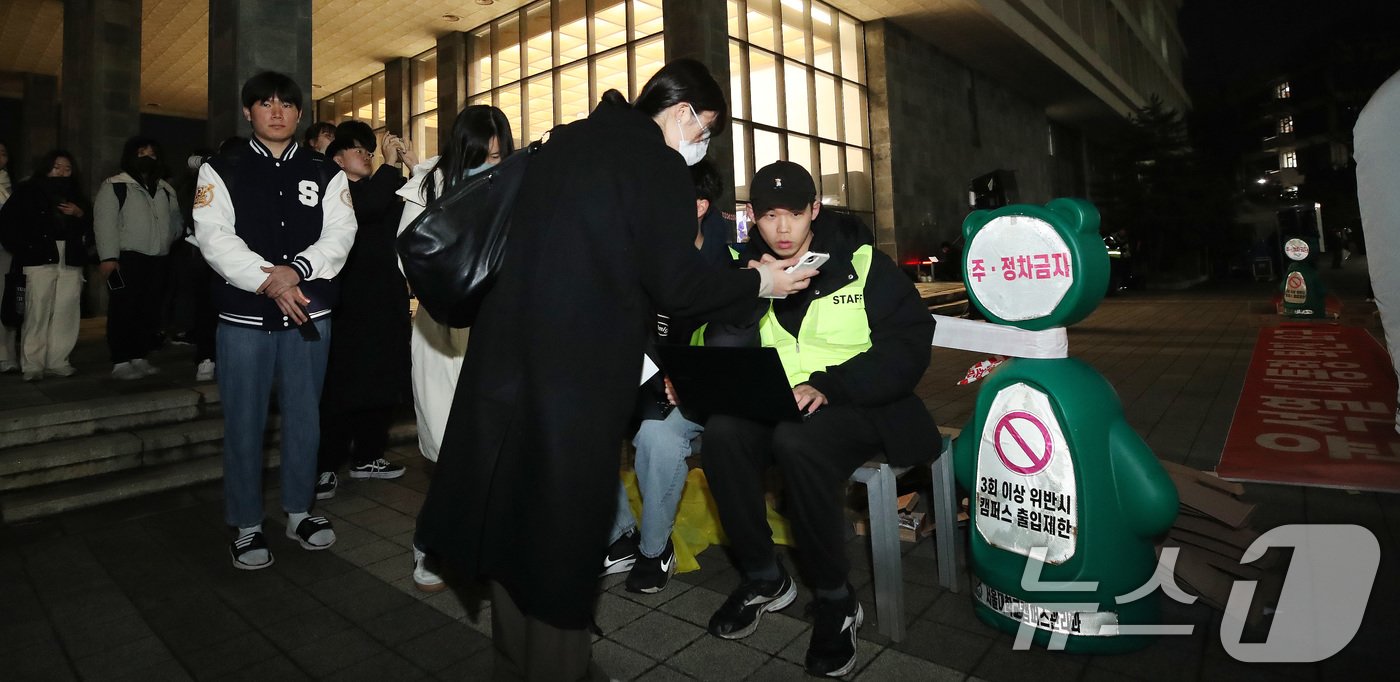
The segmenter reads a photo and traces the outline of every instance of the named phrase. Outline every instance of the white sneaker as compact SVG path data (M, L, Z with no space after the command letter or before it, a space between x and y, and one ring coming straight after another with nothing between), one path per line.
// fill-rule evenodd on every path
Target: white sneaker
M126 381L143 378L145 374L131 362L122 362L114 365L111 375L114 379Z
M200 382L214 381L215 376L215 362L210 359L205 359L199 363L196 374L195 381Z
M131 360L131 365L141 372L143 376L149 376L159 373L161 370L151 364L143 358Z
M0 361L0 373L12 373L19 372L20 366L14 362L6 360L7 361Z
M414 563L413 579L415 586L419 591L431 593L442 591L446 586L441 576L427 567L428 559L425 553L416 547L413 547Z

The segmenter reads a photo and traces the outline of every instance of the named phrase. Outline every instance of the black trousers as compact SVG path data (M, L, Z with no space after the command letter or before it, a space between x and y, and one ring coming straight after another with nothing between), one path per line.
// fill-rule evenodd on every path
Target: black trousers
M852 406L826 406L801 422L784 422L776 426L728 416L714 415L706 424L701 455L708 483L724 530L741 571L749 573L762 570L774 561L774 547L766 516L764 477L767 468L775 463L782 474L785 507L797 545L800 572L813 589L837 589L846 583L850 565L845 552L844 494L850 473L880 451L881 443L876 426L866 410Z
M320 413L321 435L318 457L319 466L318 471L323 473L336 471L348 461L352 461L356 465L363 465L383 456L388 442L388 433L392 423L394 408L390 406L348 410L327 409L324 404Z
M151 256L132 251L122 251L119 255L119 271L123 288L109 291L109 299L106 334L109 351L114 364L145 357L155 346L162 322L161 317L168 279L168 258L164 256Z
M565 682L605 680L609 679L591 659L591 635L586 629L568 630L556 628L523 613L500 584L492 581L492 634L495 654L492 680L542 682Z
M218 310L213 300L212 291L209 283L213 276L213 271L198 250L191 248L189 259L189 267L192 273L189 285L191 289L189 294L192 298L192 319L187 330L195 346L196 361L214 360L216 356L216 333L218 321Z

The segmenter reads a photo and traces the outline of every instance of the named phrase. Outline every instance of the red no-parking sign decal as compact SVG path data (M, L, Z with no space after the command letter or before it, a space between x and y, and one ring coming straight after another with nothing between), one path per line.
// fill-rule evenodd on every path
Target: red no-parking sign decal
M1049 464L1053 453L1054 441L1049 429L1036 415L1025 411L1015 411L1005 414L998 422L994 431L995 450L1002 464L1012 472L1027 476L1037 474Z
M999 389L987 410L978 445L975 498L977 532L993 547L1029 557L1035 548L1045 548L1044 562L1058 564L1074 556L1077 545L1079 503L1074 460L1065 431L1056 418L1056 412L1049 395L1026 383L1017 383Z

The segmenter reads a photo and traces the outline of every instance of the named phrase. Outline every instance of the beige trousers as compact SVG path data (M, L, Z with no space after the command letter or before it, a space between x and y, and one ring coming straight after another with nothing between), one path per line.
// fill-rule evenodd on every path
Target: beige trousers
M64 260L64 242L57 242L59 264L23 267L26 280L26 307L21 333L21 370L26 373L62 368L69 366L69 356L77 342L80 320L80 299L83 282L81 268L67 266Z

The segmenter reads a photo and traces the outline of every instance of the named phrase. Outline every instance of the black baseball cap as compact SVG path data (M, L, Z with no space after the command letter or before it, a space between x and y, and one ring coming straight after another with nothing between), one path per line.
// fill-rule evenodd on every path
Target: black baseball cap
M761 215L774 208L782 208L797 211L803 210L816 200L816 189L810 173L800 165L790 161L777 161L758 170L751 181L749 191L751 204L755 214Z

